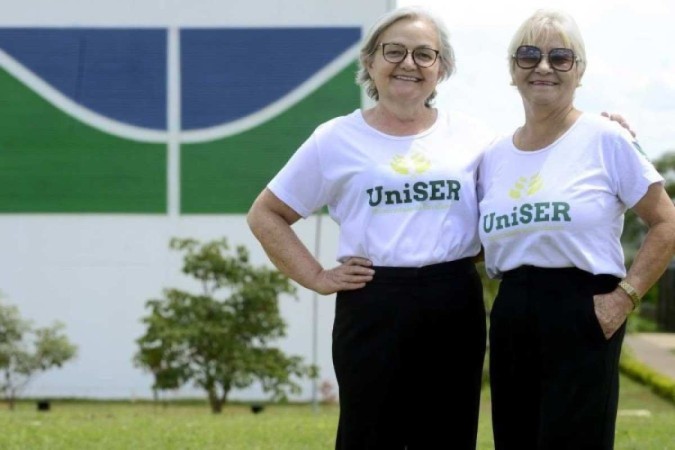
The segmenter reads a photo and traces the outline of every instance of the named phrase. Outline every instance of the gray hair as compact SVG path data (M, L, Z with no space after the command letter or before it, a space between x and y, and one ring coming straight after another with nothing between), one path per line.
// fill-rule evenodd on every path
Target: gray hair
M515 67L515 62L512 57L515 53L518 47L522 45L534 45L537 41L545 40L552 35L559 36L566 47L572 49L578 59L577 64L580 79L583 75L586 68L586 58L585 45L579 28L572 16L562 11L547 9L540 9L527 19L523 23L515 33L509 45L508 50L509 69L512 76L514 75Z
M356 77L356 83L364 88L368 96L375 100L379 99L377 88L367 69L373 59L378 46L380 36L392 25L400 20L411 19L419 19L427 21L434 26L438 34L438 40L440 45L438 62L441 64L440 81L448 79L455 69L455 61L454 52L449 40L449 33L444 24L427 10L419 7L402 7L387 13L379 18L371 28L364 40L360 50L359 65ZM430 106L437 93L435 89L425 101L425 106Z

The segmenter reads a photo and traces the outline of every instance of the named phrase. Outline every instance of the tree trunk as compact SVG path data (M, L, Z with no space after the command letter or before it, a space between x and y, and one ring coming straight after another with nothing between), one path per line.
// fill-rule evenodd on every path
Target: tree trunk
M208 394L209 403L211 408L212 413L217 414L221 413L224 405L226 404L228 391L224 391L221 397L218 396L217 390L215 387L207 390Z
M208 396L211 409L213 414L220 414L222 411L223 402L221 400L218 396L215 388L210 388L212 389L208 389Z

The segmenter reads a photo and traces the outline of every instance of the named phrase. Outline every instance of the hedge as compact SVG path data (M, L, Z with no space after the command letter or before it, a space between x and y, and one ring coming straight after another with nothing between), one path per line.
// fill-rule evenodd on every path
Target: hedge
M620 360L620 369L623 374L640 383L650 387L653 392L662 397L674 403L675 403L675 380L672 379L655 371L632 356L627 352L623 350Z

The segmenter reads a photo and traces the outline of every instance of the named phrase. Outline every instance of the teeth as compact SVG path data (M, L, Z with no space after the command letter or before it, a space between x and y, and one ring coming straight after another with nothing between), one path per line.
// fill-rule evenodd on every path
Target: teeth
M400 76L396 76L395 78L407 81L417 81L417 79L412 77Z

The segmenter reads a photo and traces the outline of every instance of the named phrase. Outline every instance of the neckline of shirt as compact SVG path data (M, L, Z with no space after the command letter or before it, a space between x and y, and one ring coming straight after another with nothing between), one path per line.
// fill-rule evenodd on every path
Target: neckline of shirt
M513 142L515 132L510 134L508 137L508 141L511 149L515 153L523 155L532 154L540 154L551 150L557 146L561 142L576 128L578 124L585 120L586 114L582 112L575 122L561 135L553 142L547 146L540 149L532 150L522 150L517 148Z
M446 116L444 112L436 108L437 113L435 122L428 128L420 133L408 135L398 136L385 133L369 125L364 118L362 109L356 109L354 113L361 125L370 131L382 137L393 140L411 140L425 136L435 131L443 121L446 121Z

